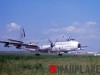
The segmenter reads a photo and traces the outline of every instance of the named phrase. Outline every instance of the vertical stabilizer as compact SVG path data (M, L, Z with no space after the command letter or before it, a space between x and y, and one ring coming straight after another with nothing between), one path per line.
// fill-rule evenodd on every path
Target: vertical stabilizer
M21 40L25 37L26 37L25 31L23 27L21 27L20 30L20 40Z

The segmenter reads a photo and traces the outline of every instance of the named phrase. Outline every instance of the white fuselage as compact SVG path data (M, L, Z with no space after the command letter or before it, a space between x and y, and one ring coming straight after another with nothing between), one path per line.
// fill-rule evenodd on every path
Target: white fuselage
M53 46L51 51L61 51L59 52L63 51L62 52L74 51L80 48L78 48L79 42L72 40L71 41L61 42L56 42L54 48ZM43 45L38 48L42 51L43 50L47 50L51 49L50 46L51 45Z

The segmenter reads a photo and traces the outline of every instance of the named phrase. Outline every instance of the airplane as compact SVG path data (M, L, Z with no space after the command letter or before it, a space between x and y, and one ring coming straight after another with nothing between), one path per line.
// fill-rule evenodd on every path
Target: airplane
M69 39L71 38L67 39L67 41L62 42L58 42L58 40L57 40L54 42L53 42L49 39L47 40L51 43L49 44L41 45L39 46L34 43L35 44L29 43L31 44L27 44L22 41L10 39L7 39L10 41L0 41L0 43L4 43L5 44L4 47L10 47L15 46L17 50L18 49L23 49L28 50L32 52L34 52L35 50L36 54L37 55L41 55L38 53L43 52L48 52L49 53L54 52L58 52L58 55L62 55L61 52L67 53L71 51L83 50L86 49L84 48L88 46L83 46L79 43L79 42L74 39ZM23 28L20 30L22 31L21 36L21 38L25 37L25 32Z
M60 53L58 54L61 55L60 52L69 53L67 52L74 51L83 50L86 49L84 48L88 46L82 46L78 41L72 39L68 39L68 41L61 42L57 42L53 43L53 42L49 40L50 44L51 45L47 44L49 45L45 45L39 46L39 49L37 50L42 51L55 52L56 52Z

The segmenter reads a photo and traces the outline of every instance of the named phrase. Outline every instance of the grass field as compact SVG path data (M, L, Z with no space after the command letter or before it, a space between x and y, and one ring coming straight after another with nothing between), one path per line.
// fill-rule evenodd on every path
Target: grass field
M0 54L0 75L100 75L100 56L84 55L65 55L61 56L53 55L46 55L36 56L33 54ZM56 73L50 73L50 65L54 65L52 64L56 65ZM73 70L76 69L78 70Z

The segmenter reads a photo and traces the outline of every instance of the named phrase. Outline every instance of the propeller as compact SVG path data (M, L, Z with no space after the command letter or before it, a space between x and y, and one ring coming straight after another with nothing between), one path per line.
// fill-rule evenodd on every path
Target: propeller
M50 46L51 48L55 46L51 40L49 39L47 40L50 42Z
M55 45L55 44L58 40L58 39L53 43L49 38L48 40L50 43L50 50L49 51L53 50L52 49Z
M58 40L58 39L53 43L49 38L48 41L50 42L50 46L52 49L55 45L55 44Z

